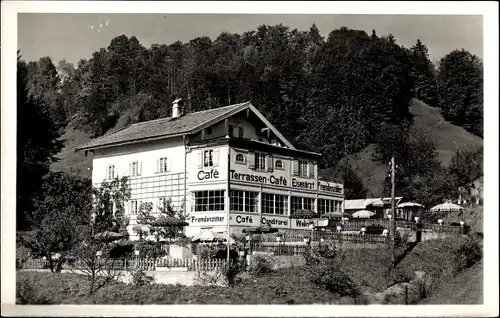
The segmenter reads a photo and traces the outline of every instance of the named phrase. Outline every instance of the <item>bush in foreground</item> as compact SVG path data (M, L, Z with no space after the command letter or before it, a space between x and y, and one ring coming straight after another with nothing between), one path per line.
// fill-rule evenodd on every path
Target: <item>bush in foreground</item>
M273 272L273 262L275 262L274 256L265 254L263 255L253 255L249 264L248 270L251 275L256 276L260 276L268 274Z

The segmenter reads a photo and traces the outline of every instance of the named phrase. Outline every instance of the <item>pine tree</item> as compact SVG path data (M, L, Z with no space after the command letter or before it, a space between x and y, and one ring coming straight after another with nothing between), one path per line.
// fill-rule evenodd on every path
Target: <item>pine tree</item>
M462 126L469 131L479 136L483 136L483 62L476 56L467 51L462 49L453 51L440 60L437 79L440 108L445 118L456 125Z
M415 45L411 49L412 59L414 66L412 72L415 83L415 91L416 97L431 106L438 106L437 86L435 72L435 68L429 58L427 45L425 45L418 39Z
M16 200L17 229L24 229L29 227L32 219L35 203L41 192L42 186L42 178L49 170L50 164L58 159L54 156L63 148L63 141L59 139L60 135L54 122L51 120L48 107L43 99L33 99L28 93L28 69L26 64L18 54L17 69L17 184L17 202Z

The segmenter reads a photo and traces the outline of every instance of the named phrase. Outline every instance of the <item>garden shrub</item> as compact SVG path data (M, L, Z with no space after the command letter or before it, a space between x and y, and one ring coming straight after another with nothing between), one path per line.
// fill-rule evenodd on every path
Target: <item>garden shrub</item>
M195 275L193 283L196 286L226 286L227 282L227 280L225 276L223 271L220 270L216 271L208 271L198 270Z
M144 240L138 243L137 243L136 247L140 252L141 257L148 258L156 259L164 256L168 253L162 248L162 243L159 242L147 241Z
M199 259L207 259L214 258L219 249L218 249L217 245L211 244L195 244L197 245L193 245L192 250L193 250L193 254L198 256Z
M478 240L473 235L469 235L461 240L458 247L454 252L454 256L458 271L465 269L470 267L480 260L481 260L482 256L482 249Z
M27 261L29 260L30 256L30 254L29 249L22 247L18 245L17 247L16 245L16 269L21 269L26 262Z
M261 255L257 254L257 255L252 256L248 269L249 273L254 276L260 276L268 274L273 272L273 269L274 257L270 255Z
M136 269L132 271L131 272L131 281L134 286L140 287L150 285L150 284L154 283L155 279L153 276L147 275L145 271L142 269Z
M321 263L323 261L336 258L338 253L336 245L332 242L326 241L328 242L316 243L311 243L310 247L306 249L305 253L303 255L307 265L312 265Z
M322 286L330 292L335 293L342 297L346 296L353 297L357 297L360 293L359 289L350 277L336 266L332 264L328 264L327 263L316 265L311 267L310 272L310 279L312 283Z

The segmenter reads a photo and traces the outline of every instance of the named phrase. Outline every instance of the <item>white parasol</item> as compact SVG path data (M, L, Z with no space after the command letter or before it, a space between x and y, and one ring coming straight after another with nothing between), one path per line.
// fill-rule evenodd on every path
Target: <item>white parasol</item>
M220 241L224 240L224 238L222 234L209 230L202 230L192 238L193 243L194 242L207 242Z
M459 205L451 203L452 202L448 202L441 204L437 205L430 209L432 213L433 212L440 212L442 211L444 212L461 211L465 209Z
M395 207L399 208L414 207L424 207L423 205L418 203L412 202L406 202L404 203L399 204Z
M367 210L362 210L354 213L352 215L353 218L370 218L370 217L375 215L375 213L371 211Z

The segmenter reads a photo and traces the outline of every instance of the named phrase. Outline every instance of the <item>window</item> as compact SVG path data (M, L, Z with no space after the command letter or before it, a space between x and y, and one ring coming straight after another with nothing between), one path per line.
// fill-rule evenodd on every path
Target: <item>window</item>
M107 179L112 180L110 179L114 179L115 175L115 166L113 165L108 165L107 168Z
M265 159L266 157L264 153L255 153L255 169L258 170L265 170Z
M341 201L333 200L322 199L318 199L318 211L319 215L322 215L326 213L335 212L340 212L342 203Z
M299 160L299 176L307 176L307 161Z
M237 154L236 157L236 163L245 164L245 156L242 154Z
M203 166L206 167L212 167L213 165L213 150L205 150L203 153Z
M130 214L133 215L137 215L138 213L138 201L136 200L132 200L130 203Z
M313 198L301 197L296 197L292 196L291 199L291 207L292 213L296 212L298 210L314 210L314 200Z
M275 164L275 168L278 169L284 169L284 164L282 160L276 160Z
M139 166L139 162L137 161L135 161L130 163L130 175L132 176L136 176L140 175Z
M217 211L224 211L225 201L224 194L225 196L225 190L213 190L211 191L201 191L193 192L194 201L192 207L194 212Z
M219 158L219 149L208 149L206 150L197 151L196 153L197 159L197 166L199 169L209 167L214 167L218 166Z
M164 158L160 158L158 164L158 172L163 173L168 171L167 157L162 157Z
M287 215L287 207L288 207L287 203L288 197L284 195L262 193L262 214L268 214Z
M253 192L237 190L230 190L230 207L231 211L244 212L257 212L257 193Z
M158 200L158 209L156 210L160 211L160 209L166 209L166 208L168 204L168 198L166 197L160 197Z
M229 135L230 137L234 137L243 138L244 134L243 127L238 127L234 125L229 125Z

